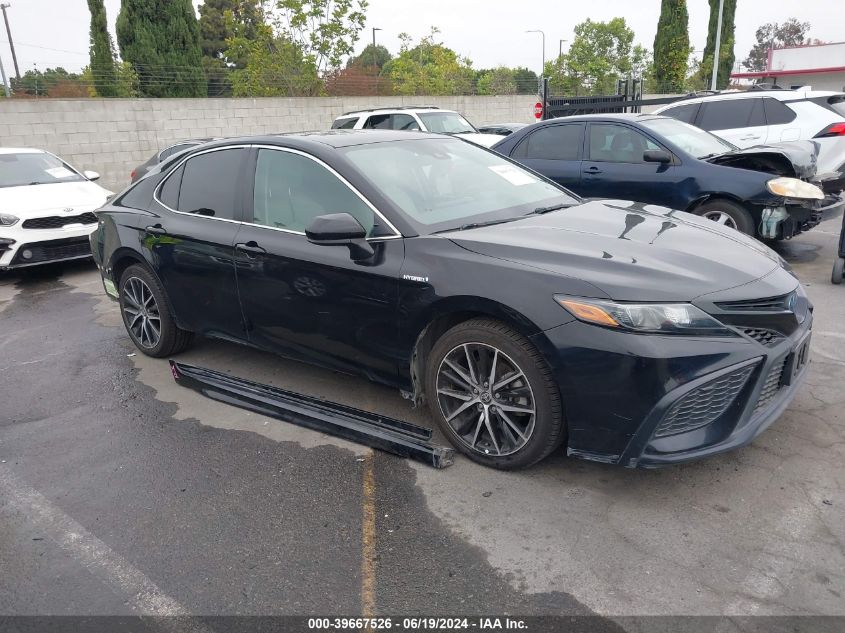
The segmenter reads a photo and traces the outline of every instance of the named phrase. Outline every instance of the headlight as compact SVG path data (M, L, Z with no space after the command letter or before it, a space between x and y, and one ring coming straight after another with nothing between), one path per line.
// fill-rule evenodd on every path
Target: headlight
M13 215L0 213L0 226L11 226L15 224L19 221L19 218Z
M691 304L685 303L661 304L646 304L618 303L604 300L573 298L563 295L555 295L555 300L579 320L604 327L643 333L676 334L692 336L737 336L734 332L706 313Z
M781 177L767 181L767 189L773 194L789 198L810 199L824 199L824 193L820 188L814 185L795 178Z

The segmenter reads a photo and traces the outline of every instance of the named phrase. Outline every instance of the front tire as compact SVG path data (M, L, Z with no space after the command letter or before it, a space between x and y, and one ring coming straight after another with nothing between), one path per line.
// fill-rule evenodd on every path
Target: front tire
M127 331L136 347L146 355L158 358L170 356L184 350L192 341L192 333L181 329L176 324L172 316L170 304L165 292L158 280L145 266L135 264L128 267L121 277L119 291L119 301L123 320Z
M695 209L694 213L722 225L734 229L756 238L756 228L751 214L742 206L732 201L723 199L717 199L705 203Z
M429 406L441 429L456 448L472 460L489 467L507 470L524 468L540 461L561 445L564 438L564 424L560 394L549 367L538 351L527 339L504 324L490 319L479 318L462 323L447 331L435 344L428 358L426 372L426 390Z

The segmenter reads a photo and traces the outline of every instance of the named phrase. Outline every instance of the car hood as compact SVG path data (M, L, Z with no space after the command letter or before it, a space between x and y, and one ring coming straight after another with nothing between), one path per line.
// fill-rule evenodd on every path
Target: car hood
M829 190L825 185L842 178L843 163L845 156L842 152L825 151L820 141L805 140L753 146L745 149L739 149L707 159L710 163L772 173L781 176L794 177L813 182Z
M480 254L529 266L588 282L614 300L629 301L691 301L697 297L747 284L763 277L780 267L780 257L766 246L740 233L687 213L628 201L598 200L542 215L531 216L518 221L446 233L447 237L463 248Z
M462 133L460 134L455 134L455 136L465 139L475 144L488 148L507 137L501 135L495 134L467 133Z
M0 212L9 213L24 219L28 217L36 217L45 211L49 211L71 209L85 211L97 208L106 202L111 193L93 182L85 180L72 182L0 188Z

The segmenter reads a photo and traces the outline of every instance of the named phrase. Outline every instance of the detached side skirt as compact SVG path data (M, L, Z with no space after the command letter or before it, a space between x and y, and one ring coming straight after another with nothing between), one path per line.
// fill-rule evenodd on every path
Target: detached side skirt
M431 444L432 430L410 423L309 396L230 376L224 373L171 360L170 365L174 378L178 384L195 390L212 399L294 424L422 462L437 468L445 468L453 463L454 449Z

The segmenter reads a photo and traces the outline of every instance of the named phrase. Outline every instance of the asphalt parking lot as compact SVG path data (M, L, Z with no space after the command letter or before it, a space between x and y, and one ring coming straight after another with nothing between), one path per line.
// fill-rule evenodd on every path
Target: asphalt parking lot
M436 614L762 615L845 614L845 288L828 283L842 218L832 218L780 248L804 282L816 308L812 362L806 384L783 417L749 447L706 461L654 471L632 470L553 456L531 470L513 473L491 471L459 457L453 467L440 471L220 404L175 384L166 362L136 354L90 261L0 276L0 614ZM222 342L202 340L179 359L267 383L429 425L427 410L414 410L395 392L366 382Z

